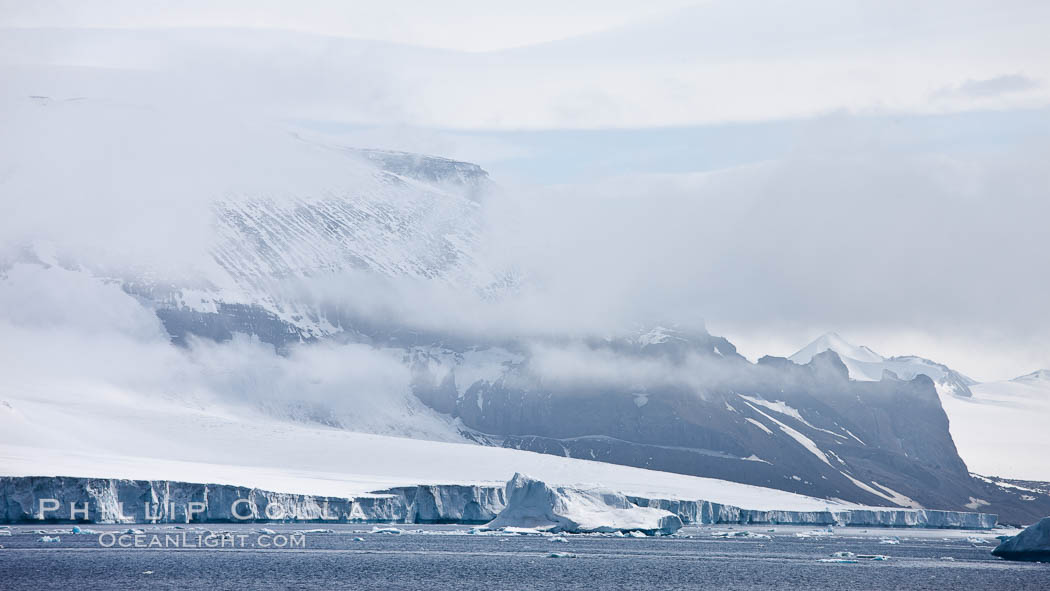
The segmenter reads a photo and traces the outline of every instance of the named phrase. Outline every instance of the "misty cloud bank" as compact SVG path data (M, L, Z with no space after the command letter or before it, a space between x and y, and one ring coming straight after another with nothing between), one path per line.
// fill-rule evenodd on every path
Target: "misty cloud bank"
M836 330L885 354L922 354L980 379L1002 379L1050 365L1050 273L1048 134L1045 128L994 137L968 151L949 150L893 113L962 113L977 108L1046 110L1048 53L1027 24L1018 31L964 10L942 28L934 11L901 28L892 10L877 19L887 39L884 55L872 56L850 34L864 18L829 36L829 22L817 23L812 45L789 43L805 24L793 19L780 48L796 58L790 64L716 28L705 38L671 18L542 46L474 54L272 31L6 30L0 49L0 313L0 350L10 367L0 379L4 390L31 397L126 399L133 396L218 402L368 431L450 439L456 430L410 395L412 373L402 351L356 342L296 345L278 355L271 346L240 337L224 344L192 339L186 348L174 347L154 311L120 287L124 280L207 289L216 276L214 206L220 200L313 198L359 191L369 165L331 148L341 140L295 129L288 120L317 119L377 125L370 140L385 146L418 132L451 153L490 153L491 143L461 149L455 133L417 127L482 129L675 125L798 117L805 121L804 139L763 162L705 173L624 175L592 182L547 187L495 178L500 187L480 200L475 256L477 285L347 270L273 279L271 295L357 318L501 347L511 340L529 354L534 377L560 386L679 387L699 392L720 377L702 360L632 359L592 343L661 324L725 335L752 359L768 353L786 355L825 330ZM992 60L967 59L980 49L972 33L987 23L986 36L1004 49ZM720 3L711 23L738 23L742 13ZM773 35L774 18L754 25Z

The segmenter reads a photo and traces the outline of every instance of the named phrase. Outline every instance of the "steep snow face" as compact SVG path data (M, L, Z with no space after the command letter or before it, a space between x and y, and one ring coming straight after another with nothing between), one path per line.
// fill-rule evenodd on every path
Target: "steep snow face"
M832 332L823 335L788 358L798 364L808 363L815 355L828 350L835 352L846 366L851 379L859 381L881 381L889 371L892 376L902 380L912 380L918 375L925 375L933 379L938 392L942 395L971 396L970 387L975 381L943 365L921 357L911 356L884 357L865 346L856 346L846 341L836 333Z
M972 387L973 397L964 399L942 395L941 400L951 424L951 432L961 455L973 472L1009 478L1046 481L1050 479L1050 438L1046 434L1046 419L1050 414L1050 380L1045 369L1010 380L978 384Z

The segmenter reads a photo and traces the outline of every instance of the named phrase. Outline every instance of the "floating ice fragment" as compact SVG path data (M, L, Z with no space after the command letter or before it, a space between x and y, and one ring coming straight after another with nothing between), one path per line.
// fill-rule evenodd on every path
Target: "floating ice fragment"
M54 537L45 535L39 538L39 542L46 543L57 543L61 541L60 537Z
M856 557L854 553L847 551L840 551L832 554L831 557L844 558L849 558Z
M879 541L880 544L889 545L900 545L900 540L894 536L893 538L881 538Z
M820 560L820 562L827 563L855 564L856 564L860 561L852 559L836 558L825 558Z
M274 530L267 528L262 528L257 531L257 533L271 535L275 535L277 532Z
M643 538L647 537L645 533L640 531L634 530L629 532L625 535L628 537L637 538Z
M941 558L940 556L940 560L945 561L955 561L955 558L951 556L942 556Z
M568 541L567 539L561 536L555 536L550 538L551 543L552 542L567 543Z
M399 535L405 532L401 529L394 527L379 527L377 526L372 528L371 533L390 534L395 535Z
M856 558L865 560L880 561L884 561L889 560L889 556L881 555L860 554L855 556Z
M552 552L548 554L548 558L577 558L576 554L572 553L562 552Z
M518 535L541 535L546 532L540 528L523 527L507 526L499 529L504 533Z
M729 538L740 538L763 539L771 539L771 536L764 534L751 532L749 531L738 530L736 531L721 531L711 533L712 537Z
M352 541L357 542L361 542L365 541L364 538L360 537L354 537Z

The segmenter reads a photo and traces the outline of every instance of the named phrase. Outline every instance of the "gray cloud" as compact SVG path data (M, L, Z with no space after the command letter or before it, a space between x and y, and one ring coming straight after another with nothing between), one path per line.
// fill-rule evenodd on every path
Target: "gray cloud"
M1036 80L1020 74L1012 74L977 80L968 80L955 86L945 88L937 92L935 96L942 98L948 97L977 98L985 98L994 97L1005 94L1019 93L1039 89L1042 85Z

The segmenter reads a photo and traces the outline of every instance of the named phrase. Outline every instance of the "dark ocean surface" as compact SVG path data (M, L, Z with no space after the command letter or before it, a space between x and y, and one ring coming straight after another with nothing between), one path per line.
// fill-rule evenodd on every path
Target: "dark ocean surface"
M0 536L0 589L493 589L1025 589L1050 589L1050 564L1007 562L989 555L995 541L988 533L975 537L957 532L897 530L836 531L833 535L806 536L807 528L748 528L771 538L713 538L714 533L741 530L724 527L687 528L674 537L640 538L572 535L557 537L531 535L470 535L464 526L399 526L404 534L372 533L372 525L239 525L185 528L142 526L138 543L154 548L119 548L120 543L136 544L134 536L115 537L129 526L81 526L94 533L71 534L69 526L13 526L11 536ZM857 559L857 563L820 562L842 551L889 556L888 560ZM298 547L293 547L292 531L324 528L324 532L303 533ZM209 538L206 530L232 532L236 538ZM40 542L44 535L60 537L60 542ZM898 544L884 543L880 538L897 538ZM571 555L550 558L551 552ZM208 543L227 546L209 548Z

